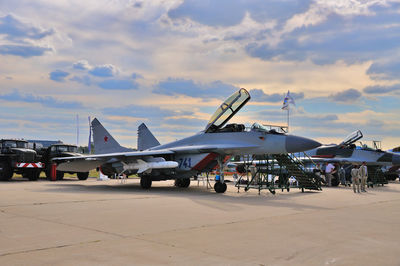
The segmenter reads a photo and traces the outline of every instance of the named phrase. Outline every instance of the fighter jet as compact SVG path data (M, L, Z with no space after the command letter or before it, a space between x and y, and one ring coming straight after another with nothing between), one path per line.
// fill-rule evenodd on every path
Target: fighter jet
M96 118L92 122L96 152L101 154L73 157L57 158L53 160L58 164L57 169L63 171L70 169L76 169L88 171L99 166L106 175L113 173L136 174L140 177L140 184L142 188L149 189L154 181L175 179L175 184L180 187L188 187L190 183L190 178L202 172L207 172L218 166L221 174L219 182L215 183L214 188L217 193L224 193L228 187L224 181L223 169L229 157L234 155L255 154L282 154L309 150L322 145L313 140L298 136L283 134L268 130L256 123L250 128L246 128L243 124L226 124L251 98L247 90L240 89L229 97L226 101L221 104L210 119L204 130L192 136L162 145L157 140L144 124L140 126L138 132L138 151L127 151L117 143Z
M386 151L376 148L371 148L364 144L358 147L355 143L363 137L362 131L358 130L348 136L339 144L323 145L320 147L305 152L307 155L312 157L313 161L318 162L329 162L345 164L360 164L364 162L368 165L374 167L390 167L400 165L400 154L396 154L395 152ZM398 177L397 175L389 177L389 179ZM304 160L308 160L305 157Z
M400 165L400 155L392 152L387 151L383 151L380 149L376 149L369 147L366 144L357 147L355 143L363 137L362 131L358 130L350 134L344 141L339 144L323 145L317 148L306 152L306 154L312 157L317 159L319 158L326 159L333 162L350 163L360 163L365 162L370 165L378 165L382 166L393 165Z

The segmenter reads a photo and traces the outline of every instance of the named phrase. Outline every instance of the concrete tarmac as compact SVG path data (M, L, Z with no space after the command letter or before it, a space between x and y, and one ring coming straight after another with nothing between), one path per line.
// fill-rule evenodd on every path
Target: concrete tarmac
M119 180L99 181L91 177L87 181L68 180L55 182L44 181L32 182L15 179L10 182L0 183L0 265L157 265L162 264L187 265L400 265L400 185L397 181L388 185L371 189L366 193L354 194L351 188L324 188L322 192L301 192L297 189L286 192L278 191L275 196L264 190L259 196L256 190L238 193L231 183L226 194L218 194L194 181L188 189L172 187L173 181L153 182L153 189L146 191L142 190L137 179L129 180L123 185Z

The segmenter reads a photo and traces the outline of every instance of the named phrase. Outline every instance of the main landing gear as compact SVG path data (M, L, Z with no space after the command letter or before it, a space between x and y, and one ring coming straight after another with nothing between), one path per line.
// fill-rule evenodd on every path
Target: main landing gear
M189 178L186 178L182 179L175 179L175 186L177 187L186 188L190 186L190 180Z
M140 186L144 189L150 189L152 184L152 180L150 176L142 176L140 180Z

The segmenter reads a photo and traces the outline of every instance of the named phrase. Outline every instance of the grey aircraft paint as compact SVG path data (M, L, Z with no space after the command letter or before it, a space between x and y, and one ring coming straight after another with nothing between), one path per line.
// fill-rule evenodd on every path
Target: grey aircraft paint
M353 163L360 164L365 161L367 165L385 166L400 165L400 155L392 152L387 151L383 151L379 149L375 149L367 147L366 145L362 146L357 146L353 143L362 138L362 133L358 131L351 134L340 144L324 145L315 149L306 152L306 154L312 157L313 159L343 163ZM358 137L354 138L355 135L358 135Z
M167 144L154 146L157 141L148 129L140 126L138 132L138 143L145 143L145 146L153 146L142 151L130 152L121 151L123 149L100 123L96 118L92 124L94 136L95 151L103 154L80 157L60 158L54 159L62 169L84 166L86 161L89 169L95 165L100 166L108 173L119 173L134 174L138 162L146 162L159 161L154 165L173 165L174 161L179 165L174 169L169 168L147 169L145 174L140 174L142 188L150 188L151 181L171 179L179 180L184 179L183 183L188 185L187 180L192 176L202 172L211 170L218 163L219 168L223 169L227 156L250 154L282 154L290 152L299 152L315 148L322 145L313 140L297 136L278 133L266 129L256 123L247 130L243 124L226 124L250 99L249 93L245 89L241 89L232 95L217 109L204 130L195 135L176 141ZM224 192L227 187L221 174L221 182L214 188L218 192Z

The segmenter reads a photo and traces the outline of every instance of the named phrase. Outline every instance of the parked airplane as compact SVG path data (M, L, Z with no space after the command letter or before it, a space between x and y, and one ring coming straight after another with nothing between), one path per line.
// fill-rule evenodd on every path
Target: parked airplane
M355 142L359 140L364 136L359 129L349 135L344 141L339 144L323 145L322 146L306 152L307 155L312 157L315 162L334 162L344 164L361 164L364 162L371 166L391 168L400 166L400 154L389 151L382 151L381 149L371 148L366 145L356 146ZM387 171L386 177L393 180L397 178L397 174L395 172L392 174ZM307 158L305 158L306 162Z
M248 130L243 124L226 124L251 98L246 89L240 89L225 101L212 116L204 130L192 136L166 144L161 145L143 123L138 129L138 151L125 151L101 125L97 119L93 120L92 124L94 132L95 152L100 154L77 157L58 158L54 160L58 165L58 170L65 171L70 169L89 170L100 166L105 174L117 173L138 174L141 178L140 183L142 188L147 189L151 187L153 181L175 179L178 187L189 187L191 177L200 173L209 171L218 165L221 173L220 181L215 183L214 188L217 193L224 193L227 187L224 181L223 170L229 156L248 154L281 154L309 150L322 145L313 140L297 136L278 133L266 129L256 123Z
M317 148L306 152L306 154L316 159L326 159L330 161L344 163L358 163L360 164L365 161L368 165L378 165L382 166L393 165L400 165L400 155L392 152L384 151L377 149L371 148L365 145L360 146L356 146L355 142L362 138L363 136L360 130L358 130L350 134L344 141L339 144L323 145Z

